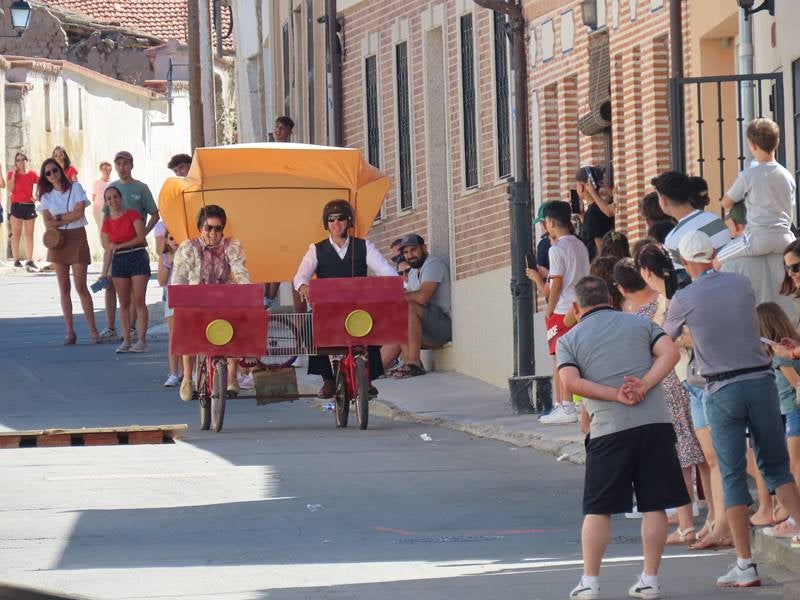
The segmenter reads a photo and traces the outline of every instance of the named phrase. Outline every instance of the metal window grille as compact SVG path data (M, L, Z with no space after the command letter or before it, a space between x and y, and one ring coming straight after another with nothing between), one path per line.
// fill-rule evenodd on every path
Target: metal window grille
M795 141L794 147L795 157L795 175L797 187L796 192L796 202L799 209L800 207L800 58L792 63L793 91L793 117ZM800 213L795 217L800 219Z
M315 96L314 73L315 68L314 31L314 4L313 0L307 0L306 5L307 37L307 69L308 91L308 140L312 145L315 141Z
M289 24L288 21L282 26L283 78L284 108L283 115L290 116L291 100L291 95L290 88L291 84L290 79L290 67Z
M375 55L365 58L366 90L367 134L367 157L370 164L376 167L380 167L380 136L378 106L377 71L377 59Z
M463 130L463 142L465 182L465 188L471 188L477 186L478 180L476 131L475 98L474 63L473 24L472 14L467 14L460 17L461 57Z
M511 176L510 130L509 115L509 87L507 42L506 23L505 16L499 12L494 12L494 45L495 55L494 59L495 73L496 116L497 138L497 169L499 178Z
M409 104L408 42L402 42L396 46L397 109L399 172L399 190L400 210L406 210L412 208L413 200L411 165L410 111Z

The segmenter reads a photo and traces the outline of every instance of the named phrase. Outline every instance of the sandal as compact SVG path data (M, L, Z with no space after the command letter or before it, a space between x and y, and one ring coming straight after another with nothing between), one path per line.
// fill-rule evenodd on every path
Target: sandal
M392 375L394 378L399 379L414 377L426 374L426 370L422 366L411 363L407 363L402 367L396 370Z
M99 333L95 332L90 334L90 338L91 338L93 344L99 344L103 341Z
M700 550L719 549L733 547L733 540L730 535L720 539L712 535L709 535L694 544L689 545L688 549L692 551Z
M333 397L335 392L335 382L332 380L324 380L323 384L318 393L317 397L321 399L329 399Z
M73 333L68 333L62 341L60 345L65 346L75 345L76 343L76 335L73 331Z
M666 544L669 545L692 544L697 540L695 527L690 527L684 530L679 528L667 537Z
M698 540L702 539L712 533L714 528L714 521L709 520L707 519L701 529L697 534L697 538Z

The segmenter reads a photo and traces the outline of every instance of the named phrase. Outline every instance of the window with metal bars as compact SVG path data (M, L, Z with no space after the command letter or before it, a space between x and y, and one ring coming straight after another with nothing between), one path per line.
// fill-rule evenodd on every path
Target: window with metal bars
M397 98L397 128L398 150L398 174L400 210L407 210L413 207L413 196L411 166L412 162L411 151L408 57L408 45L406 41L395 46Z
M284 111L283 114L289 117L291 110L291 99L290 62L289 25L288 21L283 24L282 30L283 76Z
M367 129L367 154L368 162L375 167L380 167L380 134L378 104L377 67L377 57L373 55L365 58L365 70Z
M477 187L478 181L475 90L474 67L473 20L472 13L460 17L461 60L463 131L463 166L465 175L464 182L466 188Z
M508 61L508 39L506 31L506 19L502 13L494 12L494 50L496 113L497 146L497 172L500 179L511 175L510 124L509 119L509 84Z

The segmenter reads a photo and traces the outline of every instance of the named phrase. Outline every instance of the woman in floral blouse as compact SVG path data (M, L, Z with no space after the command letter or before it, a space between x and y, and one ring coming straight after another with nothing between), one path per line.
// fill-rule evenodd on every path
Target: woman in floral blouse
M201 237L184 241L175 252L171 281L171 285L221 284L234 283L239 284L250 283L250 276L245 263L245 256L238 240L224 237L224 230L227 219L224 209L216 205L206 205L199 211L197 222ZM180 396L183 401L190 401L192 397L192 374L194 357L183 355L183 377L180 389ZM237 375L234 361L230 361L228 371L228 392L238 393Z

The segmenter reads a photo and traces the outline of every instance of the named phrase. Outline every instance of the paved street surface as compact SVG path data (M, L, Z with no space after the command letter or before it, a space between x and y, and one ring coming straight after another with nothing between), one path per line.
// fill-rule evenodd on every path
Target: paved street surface
M98 599L166 598L247 600L297 598L354 599L454 598L565 599L581 572L578 538L582 467L554 460L553 456L448 430L374 418L368 431L335 429L333 416L310 401L259 407L252 401L230 401L223 433L199 432L195 404L179 402L176 390L164 390L166 340L154 340L147 355L114 355L112 345L90 346L82 318L78 325L79 346L67 348L56 346L63 334L52 275L0 276L0 368L4 382L0 395L0 429L187 423L191 429L182 441L169 445L0 450L0 581L51 589ZM661 580L667 598L782 598L788 586L798 586L798 578L764 564L767 586L758 591L717 591L712 582L733 559L731 553L690 553L675 547L665 560ZM603 598L623 598L639 567L638 522L617 519L601 582Z

